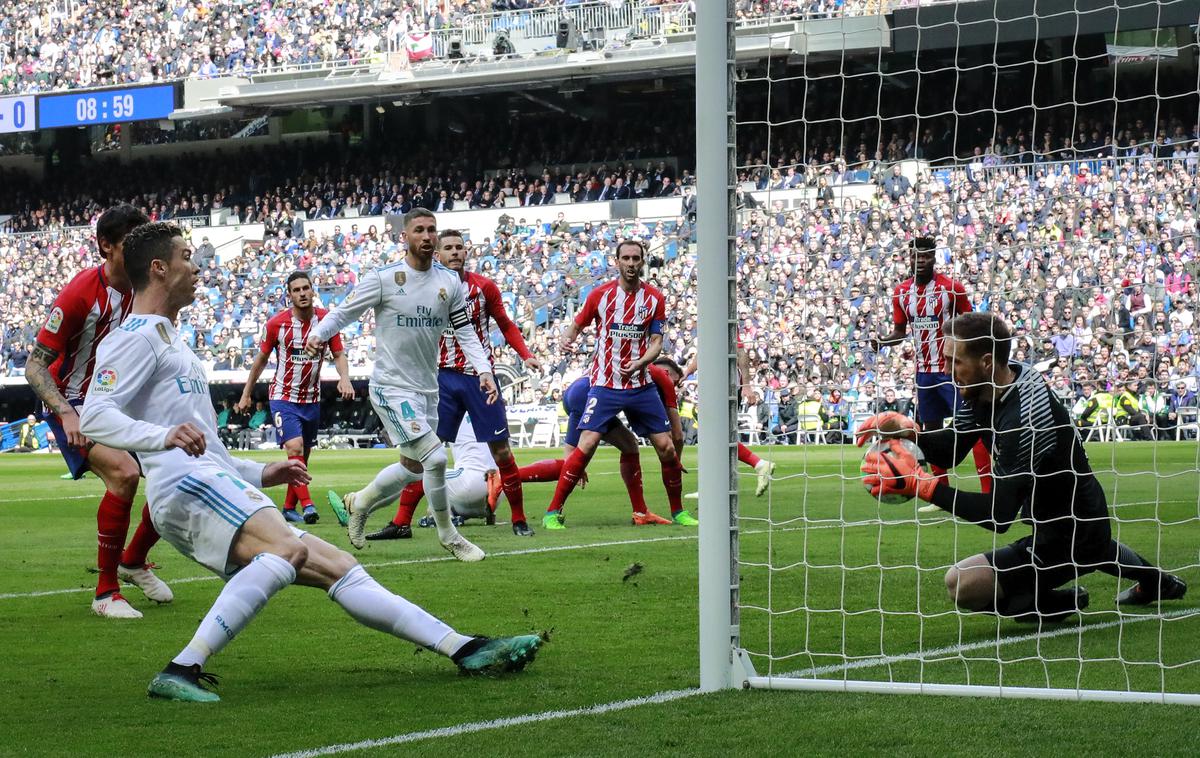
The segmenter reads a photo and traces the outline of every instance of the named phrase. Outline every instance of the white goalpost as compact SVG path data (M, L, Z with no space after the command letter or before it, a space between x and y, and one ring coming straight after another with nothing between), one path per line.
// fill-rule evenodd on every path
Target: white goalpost
M697 0L696 49L699 510L699 687L998 697L1200 705L1200 426L1151 393L1198 390L1200 351L1188 346L1200 327L1200 301L1181 277L1200 274L1196 202L1200 187L1200 16L1182 0L1048 0L1032 3L931 0L847 0L837 13L772 18L738 26L733 0ZM1115 600L1135 583L1120 567L1087 566L1065 586L1082 588L1091 600L1065 620L1042 617L1036 590L1028 614L965 611L947 594L948 572L967 557L1001 549L1045 526L1030 506L1001 534L917 500L890 506L865 492L859 470L865 450L845 443L863 420L893 400L918 415L912 340L876 349L870 340L892 331L892 290L912 273L908 244L917 235L935 240L937 272L962 283L974 310L993 312L1013 328L1013 361L1040 375L1066 408L1105 496L1112 538L1193 588L1184 597L1139 605ZM739 497L739 441L779 467L762 498ZM743 407L735 352L743 340L751 356L754 405ZM983 488L969 453L947 481L965 494ZM797 393L798 425L788 429L779 413ZM1034 492L1056 473L1032 473Z

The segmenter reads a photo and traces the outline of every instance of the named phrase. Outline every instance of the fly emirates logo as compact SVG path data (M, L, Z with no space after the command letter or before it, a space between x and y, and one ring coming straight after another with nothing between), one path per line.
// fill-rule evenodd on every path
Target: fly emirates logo
M444 327L444 321L441 317L433 315L431 307L418 305L416 311L416 315L398 314L396 320L398 327L412 328L441 329Z

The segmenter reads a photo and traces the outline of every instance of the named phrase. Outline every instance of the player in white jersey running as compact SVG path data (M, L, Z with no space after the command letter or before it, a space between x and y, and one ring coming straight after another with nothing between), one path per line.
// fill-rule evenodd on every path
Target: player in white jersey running
M198 271L178 226L153 222L131 232L125 242L126 264L134 295L130 317L99 345L94 378L81 412L80 430L90 438L111 447L138 453L146 476L152 519L161 536L177 548L227 581L190 642L149 685L149 696L197 702L220 700L205 684L215 684L215 677L203 670L204 664L246 626L274 594L293 583L320 587L358 622L447 655L467 672L517 670L533 659L542 639L536 635L495 639L463 636L415 605L383 588L348 554L286 523L261 488L287 483L304 484L311 480L303 461L293 459L266 464L233 458L220 442L204 367L176 330L178 311L194 302Z
M464 286L458 274L432 261L438 240L436 218L426 209L414 209L403 216L407 254L404 261L363 274L354 290L311 331L305 349L316 356L327 341L368 310L375 310L377 357L367 393L393 445L399 449L401 461L384 468L365 488L349 494L339 503L336 493L330 493L331 506L348 511L350 543L358 550L366 545L365 528L369 513L393 501L410 482L422 481L437 524L440 543L458 559L469 562L483 560L485 552L465 539L452 523L445 492L446 453L434 430L438 424L437 374L442 333L448 328L454 330L460 346L478 376L479 390L490 404L498 398L490 361L467 315Z

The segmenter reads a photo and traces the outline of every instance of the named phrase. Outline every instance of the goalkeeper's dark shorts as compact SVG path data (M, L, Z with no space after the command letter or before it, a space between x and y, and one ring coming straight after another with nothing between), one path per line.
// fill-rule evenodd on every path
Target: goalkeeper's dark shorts
M1031 593L1038 589L1045 590L1058 588L1098 569L1103 564L1114 559L1110 552L1111 536L1094 533L1095 539L1071 541L1035 543L1032 534L1007 545L986 553L985 557L997 573L997 581L1005 596L1010 597ZM1107 531L1094 528L1094 532Z

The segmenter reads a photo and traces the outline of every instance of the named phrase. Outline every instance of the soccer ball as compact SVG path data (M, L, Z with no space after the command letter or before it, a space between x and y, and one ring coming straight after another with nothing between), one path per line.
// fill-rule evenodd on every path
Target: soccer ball
M895 456L887 440L878 440L868 448L867 454L873 452L882 453L885 461ZM923 453L915 443L903 438L895 438L923 467L925 461ZM911 497L898 494L884 494L877 496L871 494L872 498L886 504L900 504L910 501ZM864 488L870 493L870 487L866 482L864 477Z

